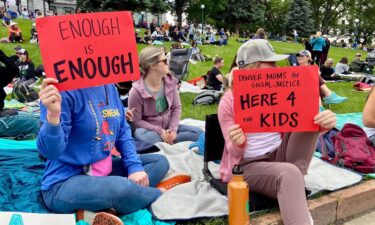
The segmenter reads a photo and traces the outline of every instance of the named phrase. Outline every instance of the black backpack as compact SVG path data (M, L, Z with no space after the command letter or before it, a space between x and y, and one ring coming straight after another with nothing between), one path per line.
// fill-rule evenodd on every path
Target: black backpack
M39 97L37 92L23 83L23 82L19 80L14 84L12 93L12 97L23 103L27 102L31 102L36 101Z
M206 105L218 103L220 100L220 92L218 91L212 90L208 90L202 92L195 97L192 104L195 105Z

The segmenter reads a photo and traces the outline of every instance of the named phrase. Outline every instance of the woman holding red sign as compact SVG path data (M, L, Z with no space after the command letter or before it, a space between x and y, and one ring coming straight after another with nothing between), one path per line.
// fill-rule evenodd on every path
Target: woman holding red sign
M149 154L138 155L136 151L130 128L125 119L124 109L114 85L104 85L62 92L60 94L54 84L58 83L56 79L48 78L43 81L40 93L41 107L41 126L37 142L38 148L47 161L41 188L45 204L51 211L59 213L71 213L81 209L93 211L100 211L113 208L119 213L124 214L131 213L148 206L162 195L165 190L155 187L163 179L169 168L169 163L163 155ZM118 218L105 213L99 213L95 225L114 224L123 224ZM112 158L111 152L115 147L121 154L121 158ZM112 221L104 224L103 220Z
M312 225L313 221L307 205L304 182L304 178L316 147L316 143L319 132L300 132L280 133L276 132L260 133L244 133L240 125L235 123L232 84L231 79L229 79L229 87L222 98L219 105L218 114L221 127L225 141L225 145L220 167L221 176L223 181L228 182L232 176L231 172L234 165L238 164L242 166L244 173L244 177L248 184L251 191L260 193L272 198L277 198L284 224L289 225ZM236 62L239 69L251 69L272 68L276 68L276 62L287 58L289 55L277 55L267 40L255 39L257 40L251 40L242 45L238 50ZM328 110L326 110L317 114L314 119L314 123L320 126L321 130L328 130L334 127L336 123L336 119L335 114Z

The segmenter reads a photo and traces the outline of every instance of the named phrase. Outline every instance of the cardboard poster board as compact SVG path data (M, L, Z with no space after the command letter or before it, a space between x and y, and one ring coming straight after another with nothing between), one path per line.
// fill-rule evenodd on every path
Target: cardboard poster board
M130 12L123 11L121 12L108 12L81 14L47 17L37 19L36 23L43 63L47 77L55 78L60 82L56 86L60 91L76 89L105 84L139 79L140 74L135 36L132 17Z
M301 66L299 67L285 67L277 68L257 69L237 70L233 72L233 91L234 99L235 121L244 131L249 133L258 132L285 132L308 131L316 131L320 128L313 121L314 116L318 114L319 110L319 85L318 81L319 77L317 66Z

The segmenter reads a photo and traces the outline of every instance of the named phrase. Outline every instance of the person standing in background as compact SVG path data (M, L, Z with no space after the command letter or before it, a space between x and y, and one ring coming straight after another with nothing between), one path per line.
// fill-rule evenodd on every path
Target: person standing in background
M325 45L325 40L322 36L322 34L319 30L317 33L310 38L310 42L312 46L313 44L312 51L312 62L315 62L320 68L320 61L322 52Z

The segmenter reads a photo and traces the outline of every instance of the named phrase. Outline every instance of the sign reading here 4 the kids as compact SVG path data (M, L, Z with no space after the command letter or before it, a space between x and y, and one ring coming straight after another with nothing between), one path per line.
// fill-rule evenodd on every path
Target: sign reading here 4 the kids
M139 79L139 67L135 37L132 17L130 12L104 12L100 13L93 13L39 18L36 22L41 51L42 59L47 77L56 78L59 82L56 86L60 91L76 89L105 84Z
M315 125L313 118L319 113L319 85L318 81L319 77L317 66L300 66L298 67L285 67L277 68L257 69L235 70L233 73L233 87L235 118L235 123L240 125L244 132L248 133L261 132L285 132L318 131L319 127Z

